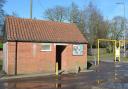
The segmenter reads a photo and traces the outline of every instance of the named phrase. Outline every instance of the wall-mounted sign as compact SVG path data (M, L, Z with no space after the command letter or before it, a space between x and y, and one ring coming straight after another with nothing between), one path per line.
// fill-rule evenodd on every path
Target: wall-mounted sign
M73 55L83 55L83 45L81 44L77 44L79 45L73 45Z

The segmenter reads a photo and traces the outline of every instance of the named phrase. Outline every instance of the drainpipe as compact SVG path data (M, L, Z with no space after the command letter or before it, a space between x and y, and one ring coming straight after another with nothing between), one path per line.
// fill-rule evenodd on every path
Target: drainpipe
M16 40L15 51L15 75L17 75L17 54L18 42Z

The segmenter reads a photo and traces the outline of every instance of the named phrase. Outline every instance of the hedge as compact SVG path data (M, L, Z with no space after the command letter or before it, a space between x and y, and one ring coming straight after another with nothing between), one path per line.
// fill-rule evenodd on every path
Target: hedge
M3 45L4 44L0 43L0 49L3 49Z

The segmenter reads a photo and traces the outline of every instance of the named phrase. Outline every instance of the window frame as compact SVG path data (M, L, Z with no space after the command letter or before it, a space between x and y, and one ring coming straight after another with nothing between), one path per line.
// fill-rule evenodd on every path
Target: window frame
M40 52L41 51L47 52L52 51L51 46L53 45L50 43L41 43L41 48ZM42 47L44 45L49 45L51 47L47 50L44 50Z

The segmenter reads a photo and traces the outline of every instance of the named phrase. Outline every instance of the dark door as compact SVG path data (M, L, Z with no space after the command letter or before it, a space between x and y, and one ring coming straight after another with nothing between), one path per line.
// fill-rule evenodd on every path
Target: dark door
M61 64L62 60L62 55L61 55L66 46L58 45L56 45L56 63L58 63L58 70L61 70L62 62Z

